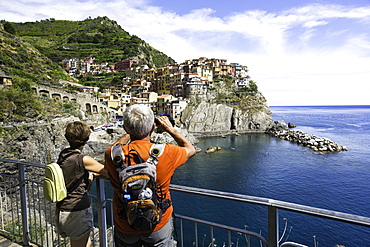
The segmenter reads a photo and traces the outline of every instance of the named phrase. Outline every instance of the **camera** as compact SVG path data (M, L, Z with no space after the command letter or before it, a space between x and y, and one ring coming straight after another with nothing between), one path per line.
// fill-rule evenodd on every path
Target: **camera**
M160 125L159 121L156 117L154 120L154 121L156 125Z

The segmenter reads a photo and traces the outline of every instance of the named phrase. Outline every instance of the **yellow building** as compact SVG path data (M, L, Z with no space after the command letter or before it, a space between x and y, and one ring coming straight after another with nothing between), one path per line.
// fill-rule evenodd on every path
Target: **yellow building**
M12 85L12 78L11 76L1 75L0 76L0 87L11 87Z
M157 101L157 115L163 114L167 114L166 109L168 104L171 104L171 102L174 97L175 96L169 95L160 95L162 96L158 96Z

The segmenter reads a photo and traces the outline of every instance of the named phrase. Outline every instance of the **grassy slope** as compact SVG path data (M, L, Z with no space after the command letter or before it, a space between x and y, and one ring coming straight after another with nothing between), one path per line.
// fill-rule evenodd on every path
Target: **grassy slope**
M80 21L47 20L39 22L14 23L17 34L26 40L55 62L59 62L63 59L77 57L77 58L92 57L96 58L96 62L109 62L111 65L120 60L128 58L139 58L151 67L158 67L175 62L170 57L155 49L135 35L131 35L120 27L116 22L106 17L99 17L94 19L88 19Z

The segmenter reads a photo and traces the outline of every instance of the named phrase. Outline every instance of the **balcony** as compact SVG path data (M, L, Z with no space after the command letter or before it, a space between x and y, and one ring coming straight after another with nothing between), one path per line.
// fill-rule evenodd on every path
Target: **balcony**
M286 246L306 246L298 243L282 241L286 227L282 235L279 234L279 226L278 222L279 210L284 210L302 214L314 216L315 219L324 218L368 228L370 227L370 218L291 203L265 198L203 189L176 185L171 185L171 191L180 195L210 197L219 200L227 200L261 206L265 208L267 212L266 236L250 231L208 221L179 214L175 214L175 222L177 246L221 246L265 246L269 247ZM53 215L55 204L47 202L43 197L41 176L44 172L45 165L23 161L16 160L0 159L1 166L9 167L6 173L0 174L0 233L23 245L46 246L67 246L69 240L61 238L55 230ZM114 226L112 214L112 200L106 197L104 180L97 179L91 191L91 198L94 211L94 221L96 226L91 236L94 246L113 246L112 237L112 225Z

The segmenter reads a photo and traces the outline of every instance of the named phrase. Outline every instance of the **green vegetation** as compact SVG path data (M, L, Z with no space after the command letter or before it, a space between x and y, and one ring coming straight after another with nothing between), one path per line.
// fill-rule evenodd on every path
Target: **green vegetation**
M251 81L250 79L249 84L250 91L254 92L258 92L258 88L256 83L252 80Z
M242 109L251 108L256 110L260 109L260 105L255 105L255 102L260 102L260 100L265 100L260 98L261 96L256 93L258 93L258 89L257 85L254 81L250 80L248 87L239 88L235 88L235 78L231 76L222 76L223 83L218 83L216 84L218 88L213 89L219 92L213 102L220 104L224 104Z
M5 31L11 34L16 34L16 32L13 25L11 23L7 22L6 21L3 25Z
M225 83L227 88L231 88L230 89L234 88L235 78L231 76L227 75L222 75L221 77Z
M38 22L14 23L11 24L18 35L34 46L43 54L55 62L59 62L66 58L75 58L94 57L96 62L106 62L113 64L123 59L140 57L143 63L147 64L151 67L159 67L169 63L174 63L174 60L157 50L135 35L131 35L120 27L115 21L111 20L107 17L100 17L93 19L89 18L83 21L74 21L56 20L52 18Z
M0 109L1 107L0 116L0 121L4 121L10 118L15 118L21 120L27 116L36 115L41 112L42 108L41 102L37 99L36 95L32 92L30 86L27 82L23 81L10 88L4 88L0 89Z
M6 231L2 231L2 235L14 242L22 243L23 241L23 237L21 234L22 225L22 221L20 220L16 220L12 222L4 225L4 229L2 229ZM39 223L35 222L36 221L32 219L31 218L29 227L30 231L29 234L33 241L37 242L41 242L41 240L47 230L45 226L40 225ZM11 233L14 232L18 233L18 235Z
M123 74L110 73L107 73L99 75L94 75L90 74L87 76L82 76L78 77L80 83L86 86L88 86L99 87L101 91L106 88L111 86L115 86L122 85L122 79L125 78Z
M12 135L14 133L14 129L11 127L0 127L0 137L5 137L9 135Z
M0 27L0 58L0 73L11 75L13 87L7 88L0 88L0 121L10 120L21 121L26 118L36 116L43 112L43 107L42 103L37 97L31 87L37 83L46 85L57 83L59 79L67 79L72 81L76 79L69 76L59 65L54 63L43 55L31 45L23 41L22 39L7 32Z
M52 84L57 83L59 79L74 81L77 81L73 77L69 76L58 64L54 63L49 59L43 55L31 45L22 39L7 32L0 27L0 49L0 70L12 76L17 81L25 80L32 85L36 83L45 84Z
M58 109L59 107L60 111L61 112L65 113L69 113L69 114L77 117L82 118L82 117L81 113L78 112L79 106L78 104L70 102L61 102L58 101L54 102ZM53 101L52 99L51 101Z

